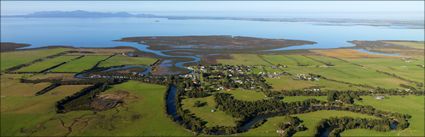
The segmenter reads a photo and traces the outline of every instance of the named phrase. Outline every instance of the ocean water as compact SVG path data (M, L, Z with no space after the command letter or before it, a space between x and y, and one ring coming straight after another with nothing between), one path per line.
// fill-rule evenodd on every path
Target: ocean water
M266 38L287 39L308 40L318 42L313 45L296 46L285 48L280 50L315 48L327 48L348 47L353 45L346 41L357 40L424 40L424 29L412 29L400 27L379 26L345 25L323 25L313 22L274 22L252 21L230 20L171 20L158 18L1 18L1 42L15 42L32 44L30 48L52 45L66 45L78 47L106 47L123 46L142 47L139 49L145 49L147 48L136 43L118 42L113 41L124 37L143 36L173 36L196 35L223 35L248 36Z

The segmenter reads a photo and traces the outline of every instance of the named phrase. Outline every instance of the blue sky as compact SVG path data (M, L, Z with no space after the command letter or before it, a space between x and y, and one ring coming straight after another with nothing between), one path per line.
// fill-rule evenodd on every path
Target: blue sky
M132 13L144 13L168 15L220 16L241 16L264 17L326 17L330 18L339 17L366 18L387 18L423 20L424 14L424 1L409 1L405 2L401 1L347 1L343 2L331 1L255 1L168 1L81 1L1 1L1 15L8 15L26 14L38 11L61 10L65 11L80 10L107 12L113 12L124 11Z

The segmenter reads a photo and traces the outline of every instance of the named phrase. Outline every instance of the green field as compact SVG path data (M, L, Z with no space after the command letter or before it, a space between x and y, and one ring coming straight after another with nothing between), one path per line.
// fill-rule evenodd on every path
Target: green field
M375 87L400 88L400 84L412 85L412 83L384 74L376 72L376 69L372 68L365 68L358 66L333 58L321 56L307 56L311 58L299 55L260 55L264 59L275 64L284 64L288 62L287 68L282 69L292 74L307 74L309 73L318 74L330 79L357 84L363 84ZM350 85L321 80L314 82L304 82L294 81L289 78L284 77L280 79L267 79L271 84L275 86L274 88L278 90L287 89L295 89L304 88L312 86L324 86L324 88L333 89L340 89L344 90L351 89L359 89L359 87L354 88ZM219 63L228 64L242 64L246 65L257 64L268 64L259 57L251 54L238 54L231 56L235 59L218 60ZM402 73L407 78L416 80L423 79L423 68L420 68L413 63L407 68L411 68L408 72ZM405 67L398 64L399 62L391 62L389 61L382 63L391 66ZM322 62L330 63L335 66L327 66ZM368 59L357 59L361 61L353 63L363 63L362 60L370 60ZM303 64L308 66L300 66L297 64ZM284 83L291 83L289 84L282 84ZM380 60L386 60L385 58ZM368 61L364 61L366 64ZM314 58L315 60L309 59Z
M18 84L21 88L3 88L3 84L1 92L2 93L1 106L1 136L26 136L30 135L30 132L38 130L37 125L55 117L56 116L55 103L59 100L80 90L86 86L83 85L61 86L43 95L39 96L34 96L33 92L34 93L43 88L34 88L30 89L24 87L38 87L41 85L23 84ZM43 135L57 135L58 132L54 130L48 134ZM45 86L49 86L46 83Z
M44 49L30 50L20 51L4 52L0 53L1 57L0 61L1 65L1 71L2 71L8 68L16 66L22 64L28 63L34 60L41 58L59 53L65 51L69 50L70 49L62 48L54 48L50 49Z
M192 134L170 119L165 111L165 105L164 96L167 88L163 86L148 84L134 81L130 81L125 83L113 86L114 87L102 93L103 94L109 94L120 91L125 91L130 93L129 96L124 99L124 105L120 106L115 109L99 112L88 125L86 128L82 128L77 131L69 135L73 136L82 136L80 135L89 136L131 136L139 135L148 136L187 136ZM139 118L135 118L135 116L140 116Z
M306 131L298 132L293 136L314 136L314 135L316 131L315 127L321 119L333 117L340 117L347 116L359 118L374 118L373 116L343 111L324 110L322 111L318 111L304 114L292 115L298 117L303 121L302 125L303 124L308 128ZM259 127L240 134L242 136L278 136L280 135L275 132L278 128L278 123L283 122L283 121L285 117L283 116L276 116L278 117L273 117L266 120L268 121Z
M130 93L124 98L124 104L112 109L95 113L91 111L75 111L62 114L56 114L54 104L59 100L80 90L86 86L61 86L41 96L9 96L2 98L1 114L2 136L21 135L29 135L33 136L42 135L63 136L68 133L71 136L114 136L112 135L127 136L141 135L148 136L187 136L192 134L170 119L165 112L165 103L164 99L166 87L162 86L142 83L134 81L130 81L122 84L116 85L101 94L111 94L124 91ZM62 120L66 126L72 125L72 133L60 125ZM40 126L44 126L49 128L40 128ZM24 129L25 132L21 132L21 128ZM2 91L3 92L11 92L9 91Z
M100 66L103 67L117 66L124 65L148 65L152 64L157 60L153 58L143 57L131 57L119 55L117 55L101 63Z
M39 72L43 70L59 64L63 62L65 62L70 61L70 60L75 58L79 56L60 56L55 58L44 60L46 61L38 62L27 67L25 67L21 69L17 70L17 72Z
M182 101L183 107L184 109L188 109L198 117L207 122L209 122L205 125L208 127L218 126L216 125L223 126L235 126L235 120L231 115L227 115L225 112L215 109L216 104L213 96L208 96L210 97L198 98L189 98L185 99ZM201 107L194 107L194 103L197 101L206 102L206 105ZM214 112L210 111L214 109Z
M413 117L409 120L410 125L407 129L399 131L389 132L380 132L361 129L350 130L346 131L341 134L343 136L366 136L364 135L371 136L425 136L424 128L425 130L424 121L425 120L424 113L425 106L424 105L424 96L389 96L388 99L378 100L371 96L364 96L362 102L355 103L362 105L370 105L378 109L392 112L396 112L408 114Z
M393 73L400 76L411 80L420 82L424 82L424 75L420 75L424 73L424 68L422 68L416 65L420 65L424 64L424 59L413 60L409 61L404 61L401 59L397 59L379 58L375 58L373 59L350 59L349 61L359 64L363 65L370 68L387 72Z
M109 56L84 56L84 57L67 63L57 68L52 70L52 72L79 72L90 69L91 68L98 62L108 57Z

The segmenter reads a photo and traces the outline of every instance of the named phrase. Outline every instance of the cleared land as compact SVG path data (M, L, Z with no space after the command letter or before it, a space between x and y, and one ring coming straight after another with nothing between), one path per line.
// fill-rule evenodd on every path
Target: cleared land
M91 136L128 136L133 135L156 136L187 136L192 134L187 131L168 117L165 111L165 103L164 98L166 90L166 87L157 85L149 84L134 81L130 81L122 84L116 85L101 94L110 94L116 92L129 92L128 96L124 98L124 103L115 109L100 112L89 122L88 126L70 134L76 136L80 135Z
M2 130L1 136L22 135L30 135L35 136L40 135L65 136L63 135L78 136L112 136L117 135L121 136L132 135L159 136L187 136L192 134L171 120L165 112L165 103L164 98L167 87L131 81L122 84L116 85L101 94L114 94L118 92L123 92L127 93L122 104L113 109L102 111L95 113L91 111L75 111L63 114L56 114L54 105L57 101L82 89L85 85L73 86L61 86L41 96L22 96L6 97L2 98L1 118ZM65 124L61 126L61 120ZM47 128L39 128L41 127L49 127Z
M318 111L304 114L293 115L298 117L302 120L303 120L302 124L303 124L308 128L306 131L298 132L293 136L314 136L314 135L316 131L315 127L320 120L326 118L335 117L339 117L348 116L358 118L375 118L372 116L361 114L351 112L341 111L326 110L322 111ZM275 132L278 128L278 123L283 122L284 122L284 116L277 116L279 117L274 117L267 119L267 122L266 122L258 128L252 129L247 132L241 134L239 135L246 136L278 136L280 135Z
M66 62L78 57L79 56L60 56L55 58L44 60L46 61L38 62L27 67L25 67L21 69L17 70L17 72L39 72L43 70L59 64L63 62Z
M157 60L153 58L141 57L131 57L119 55L117 55L107 60L102 62L99 67L121 66L119 65L148 65L152 64Z
M407 129L399 131L391 132L380 132L361 129L357 129L345 131L340 135L345 136L424 136L425 134L424 130L425 126L424 119L425 119L424 112L425 107L424 104L424 96L389 96L382 100L378 100L371 96L364 96L362 101L355 103L362 105L370 105L378 109L392 112L396 112L408 114L413 117L409 120L410 125Z
M221 59L217 61L220 63L234 65L253 65L257 64L271 66L270 62L275 65L278 64L286 65L289 67L281 69L294 75L299 74L310 74L308 73L318 74L330 79L355 84L361 84L376 87L399 88L400 84L411 85L411 83L388 75L377 72L376 69L370 68L366 68L355 65L353 62L348 62L333 58L324 56L304 55L305 56L297 55L267 55L259 56L251 54L234 54L232 59ZM336 88L344 90L349 89L361 89L361 87L355 87L351 85L323 80L315 81L314 82L308 81L301 82L292 80L287 77L283 77L280 79L267 79L277 90L306 88L312 86L322 86L322 88L334 89ZM423 69L415 65L416 69L408 70L413 79L422 79ZM362 57L368 57L361 53L360 56L354 55L347 58L370 60ZM385 62L387 65L400 66L397 62ZM349 55L350 51L344 54ZM281 84L283 83L293 83L291 84ZM380 58L383 59L392 60L386 58ZM408 75L406 78L411 79ZM345 59L347 56L343 56Z
M1 71L2 71L8 68L16 66L22 64L28 63L34 60L44 57L52 55L65 51L70 50L66 48L53 48L51 49L44 49L30 50L20 51L4 52L0 53L1 57Z
M55 105L57 101L80 90L86 86L82 85L62 86L56 88L41 96L34 96L33 92L34 93L43 88L36 88L42 85L24 84L15 84L15 86L20 86L15 88L8 86L10 87L3 88L3 80L2 83L2 87L1 94L2 92L1 107L1 136L27 136L33 134L30 132L34 132L40 130L40 126L39 124L49 120L55 117L56 115ZM60 128L63 132L67 129L63 129L59 126L59 122L54 126L47 125L53 131L46 134L39 134L42 135L59 135L56 127ZM48 86L47 84L44 86Z
M216 103L213 96L208 96L210 97L198 98L189 98L185 99L182 101L183 107L184 109L188 109L198 117L208 122L206 125L207 127L220 126L235 126L235 120L231 115L227 115L225 112L215 109ZM196 101L200 101L201 103L205 103L204 105L199 107L195 107L194 105Z
M91 68L98 62L110 56L84 56L84 57L77 60L72 61L65 64L57 68L52 70L52 72L79 72L90 69Z

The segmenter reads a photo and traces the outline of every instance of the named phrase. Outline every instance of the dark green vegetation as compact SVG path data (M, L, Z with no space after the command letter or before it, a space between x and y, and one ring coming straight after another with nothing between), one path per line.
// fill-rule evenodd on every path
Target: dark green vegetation
M211 64L193 65L189 67L191 73L175 75L154 75L150 70L154 70L163 60L158 61L154 58L134 56L135 50L130 48L108 49L92 49L51 48L2 52L1 97L1 136L21 135L26 136L92 136L96 135L109 136L132 136L136 135L157 136L224 135L247 136L418 136L424 136L424 62L423 55L416 54L397 56L372 55L351 49L337 49L261 54L240 54L220 55L225 58L206 59L220 64ZM383 41L388 43L410 48L399 48L397 53L410 52L411 48L420 48L419 42L401 41ZM203 37L193 42L201 44L210 40ZM176 38L167 38L161 44L171 44ZM250 42L258 44L269 40L258 39ZM198 37L185 37L180 40L193 39ZM223 43L228 44L238 40L230 40ZM26 54L33 56L27 58Z

